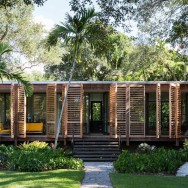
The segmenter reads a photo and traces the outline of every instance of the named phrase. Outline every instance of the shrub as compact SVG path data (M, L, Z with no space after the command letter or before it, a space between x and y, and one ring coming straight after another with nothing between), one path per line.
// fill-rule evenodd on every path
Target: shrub
M137 153L139 152L133 153L131 153L127 151L123 151L120 155L117 161L114 162L114 166L117 171L123 173L158 173L171 174L175 174L178 168L187 160L188 160L188 153L182 150L175 150L171 149L157 148L159 149L155 149L153 152Z
M154 151L156 148L155 146L150 146L149 144L145 143L141 143L138 147L137 151L141 153L145 153Z
M29 150L36 149L41 149L49 147L47 143L45 142L34 141L30 143L23 142L25 143L19 145L18 148L23 149L31 149Z
M11 147L13 148L11 152L6 152L9 153L6 161L5 160L4 165L8 170L21 171L33 172L42 171L54 169L67 169L65 168L74 169L82 169L83 167L83 162L80 160L69 156L65 151L61 149L57 149L55 150L49 147L46 143L41 143L36 142L32 143L29 143L31 144L25 143L23 144L18 147ZM2 150L8 150L6 146L2 146Z
M185 139L185 142L183 144L183 148L186 150L188 150L188 139Z
M7 161L8 161L10 156L12 155L14 151L14 147L12 146L10 146L0 145L0 168L6 168Z

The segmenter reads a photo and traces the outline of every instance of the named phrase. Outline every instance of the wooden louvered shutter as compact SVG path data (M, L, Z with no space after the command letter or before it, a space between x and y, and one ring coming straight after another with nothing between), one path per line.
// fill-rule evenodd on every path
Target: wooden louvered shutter
M64 107L64 110L62 116L62 135L65 137L63 138L67 138L67 115L68 117L67 110L67 101ZM66 85L62 85L62 104L63 102L65 97L66 91Z
M14 138L16 132L15 131L15 126L16 126L15 124L16 120L16 115L15 117L16 113L16 106L17 92L16 93L17 88L16 85L12 84L11 87L11 97L10 95L11 99L10 98L11 102L10 107L11 112L10 117L11 115L11 138Z
M181 136L181 95L180 84L176 84L176 101L175 99L176 103L176 119L175 117L176 121L176 131L175 129L176 138L180 138Z
M56 84L49 84L51 85L47 85L47 89L46 94L47 94L46 101L46 123L47 135L50 137L54 137L56 132L56 117L57 105L57 101L56 97L57 99L56 88L57 88Z
M176 112L175 114L176 108L176 85L174 84L170 84L169 97L169 113L170 111L169 118L169 137L171 138L175 138L175 132L176 132L175 128L176 122L175 124L176 119L175 119L176 117L175 116Z
M117 105L116 100L117 94L116 96L117 90L117 84L112 84L110 87L110 136L113 137L117 137Z
M130 136L145 136L145 89L144 85L130 85L130 121L130 129L129 127L130 132Z
M124 85L117 85L117 98L116 96L117 102L117 122L118 130L117 134L119 135L119 133L120 133L122 137L126 137L126 86Z
M159 138L160 138L161 134L161 85L159 84L157 84L156 89L156 137Z
M67 102L67 110L68 114L67 125L67 135L70 137L72 137L74 133L75 138L76 137L82 137L83 135L83 123L82 119L83 107L83 85L79 84L80 85L70 85L68 93Z
M17 110L18 120L17 124L18 126L18 136L21 137L25 138L26 136L26 98L24 88L23 86L18 86L18 95L17 93L18 97L17 95L18 102L18 106Z

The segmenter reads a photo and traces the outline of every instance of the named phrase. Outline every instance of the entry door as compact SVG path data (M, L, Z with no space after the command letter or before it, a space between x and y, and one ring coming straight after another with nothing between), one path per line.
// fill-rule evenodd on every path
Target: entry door
M93 133L102 133L103 131L103 120L102 113L103 115L102 110L102 101L92 101L91 104L91 113L90 128L90 132Z

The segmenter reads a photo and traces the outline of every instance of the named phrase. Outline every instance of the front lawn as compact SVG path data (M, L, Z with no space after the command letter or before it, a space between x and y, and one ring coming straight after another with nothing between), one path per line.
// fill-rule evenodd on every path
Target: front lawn
M64 170L60 169L60 170L47 171L43 172L16 172L4 171L0 171L0 187L3 188L3 187L10 188L22 188L26 187L29 188L33 187L40 188L46 187L53 188L63 187L64 188L80 188L80 185L82 180L84 176L84 171L80 170Z
M187 188L188 186L188 177L184 177L166 176L156 176L142 175L144 176L138 175L123 174L117 173L111 173L110 176L114 188Z

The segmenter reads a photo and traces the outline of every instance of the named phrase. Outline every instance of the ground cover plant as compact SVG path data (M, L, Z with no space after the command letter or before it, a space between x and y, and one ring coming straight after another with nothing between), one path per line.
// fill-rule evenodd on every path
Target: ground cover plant
M110 174L110 177L114 188L155 188L187 188L188 182L188 178L186 177L165 176L161 176L137 175L115 173L111 173L113 174Z
M23 187L21 188L28 187L35 187L40 188L45 187L56 188L60 187L67 188L80 188L80 183L84 176L84 171L80 170L70 170L61 169L57 170L41 172L26 172L0 171L0 187L2 188L7 187L12 188Z
M25 143L18 146L19 147L1 145L0 148L0 168L2 168L8 170L16 171L29 172L34 172L50 170L59 169L74 169L78 170L83 169L83 161L74 158L68 153L62 149L61 148L57 149L53 149L46 144L48 143L35 141L36 142L29 143Z
M114 166L117 171L117 172L124 173L131 173L148 174L152 173L153 174L175 174L180 166L184 163L188 161L188 150L186 142L185 141L184 148L177 150L174 149L156 148L145 143L139 146L137 151L135 152L130 152L126 150L122 151L117 161L114 162Z

